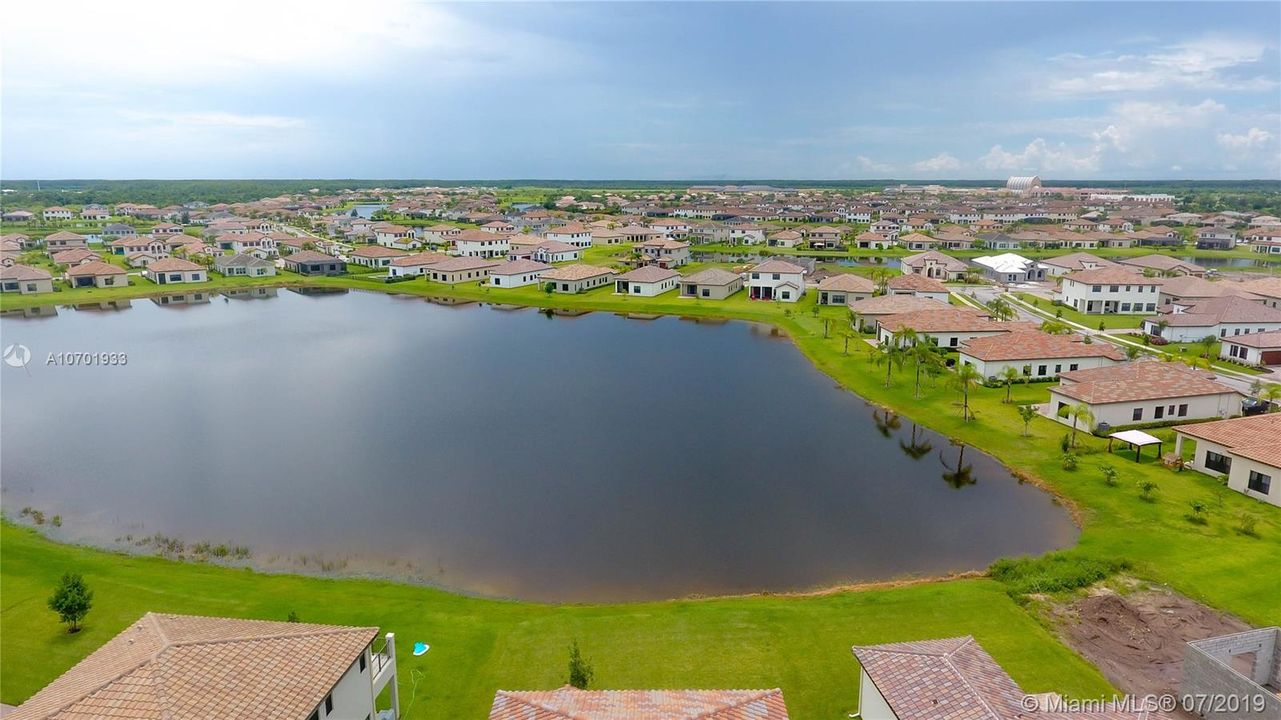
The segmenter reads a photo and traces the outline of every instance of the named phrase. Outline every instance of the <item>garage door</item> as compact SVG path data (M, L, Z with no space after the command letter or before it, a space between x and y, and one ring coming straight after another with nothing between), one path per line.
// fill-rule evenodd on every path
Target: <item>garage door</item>
M1277 365L1281 365L1281 350L1274 350L1270 351L1264 351L1261 355L1263 364L1268 366Z

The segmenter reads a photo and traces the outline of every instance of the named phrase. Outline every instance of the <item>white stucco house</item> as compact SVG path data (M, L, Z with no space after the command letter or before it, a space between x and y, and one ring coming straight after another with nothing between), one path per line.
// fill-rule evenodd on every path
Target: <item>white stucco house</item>
M675 271L655 265L647 265L615 277L615 293L646 297L653 297L677 289L681 276Z
M851 273L842 273L826 277L816 285L819 305L842 305L867 299L873 296L876 288L874 283L869 279L863 276Z
M553 267L541 262L526 259L509 261L501 264L491 269L487 283L493 287L512 288L539 284L543 275Z
M1224 338L1281 330L1281 309L1273 308L1252 299L1234 295L1227 295L1183 304L1176 302L1167 307L1173 311L1143 319L1143 331L1149 335L1162 337L1172 342L1195 342L1208 336Z
M432 265L449 259L449 256L440 253L428 252L423 252L392 259L387 269L390 277L413 277L425 275L428 268Z
M886 294L891 295L908 295L935 300L944 303L949 302L950 290L938 280L922 274L906 274L890 278L886 283Z
M591 230L579 223L572 222L567 224L549 229L545 234L545 239L566 243L579 248L589 248L593 243Z
M1046 270L1039 263L1014 253L1005 253L997 255L977 257L971 263L982 272L984 276L996 282L1006 284L1014 284L1039 281L1045 278Z
M553 292L570 293L578 293L608 285L612 283L617 274L613 269L582 264L573 264L554 268L543 273L541 279L542 283L551 283Z
M1117 267L1108 267L1075 272L1063 276L1055 298L1065 305L1085 314L1134 314L1155 312L1158 306L1161 283L1159 279L1146 277Z
M977 338L1006 334L1015 329L1027 329L1026 324L1001 322L993 320L981 310L948 305L940 309L918 310L880 318L877 322L877 342L893 342L895 334L906 329L914 331L919 340L927 340L943 348L958 348L961 343Z
M1204 473L1218 477L1226 476L1228 488L1273 505L1281 506L1281 413L1265 414L1175 427L1176 440L1175 454L1181 456L1183 442L1188 439L1195 440L1196 448L1190 467Z
M1011 332L966 340L958 348L958 363L971 365L985 378L997 378L1008 367L1014 367L1024 378L1035 379L1056 378L1060 373L1113 365L1126 360L1126 356L1114 345L1105 341L1085 342L1085 337L1078 335L1054 335L1035 330Z
M483 230L466 230L453 237L454 254L461 257L489 258L502 258L507 256L510 248L509 236Z
M1110 366L1060 373L1060 385L1050 389L1050 400L1043 408L1046 415L1070 426L1073 420L1059 416L1064 408L1083 403L1093 415L1095 424L1105 423L1112 428L1137 424L1225 418L1241 414L1243 398L1238 391L1217 381L1212 372L1193 369L1180 363L1151 360L1122 363Z
M748 274L747 283L750 300L777 300L785 302L798 302L805 292L806 286L804 277L806 273L805 268L782 260L772 259L761 263L751 268Z
M1222 338L1220 348L1220 358L1256 366L1281 366L1281 331L1267 331Z
M190 261L171 257L157 260L148 264L143 272L145 277L155 283L168 285L173 284L183 284L204 282L208 280L208 272L206 268Z

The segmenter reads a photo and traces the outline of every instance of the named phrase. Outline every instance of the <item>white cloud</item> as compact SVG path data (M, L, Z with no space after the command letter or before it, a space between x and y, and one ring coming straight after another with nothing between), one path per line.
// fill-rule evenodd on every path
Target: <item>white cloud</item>
M1253 127L1243 134L1220 133L1215 137L1219 145L1230 151L1237 152L1254 149L1267 144L1274 136L1269 132L1260 128Z
M961 165L960 161L952 155L946 152L942 152L935 156L912 164L912 169L919 172L938 173L943 173L955 171L960 169Z
M1096 145L1083 152L1075 152L1062 143L1052 146L1042 138L1036 138L1021 151L1016 153L1007 151L999 144L992 147L979 161L984 168L990 170L1003 170L1043 172L1061 172L1073 175L1097 172L1100 166L1100 148Z
M860 155L856 157L856 162L859 169L864 172L875 173L890 173L894 171L894 166L888 163L873 160L865 156Z
M169 113L127 110L122 110L119 114L121 118L134 123L155 126L164 126L178 128L208 128L285 130L305 127L307 123L303 118L274 115L241 114L226 112L183 112Z
M1039 94L1053 96L1097 96L1113 94L1150 92L1174 88L1215 91L1264 91L1276 88L1278 84L1274 69L1267 67L1266 59L1277 50L1262 42L1246 37L1208 36L1166 46L1144 54L1116 54L1111 52L1090 56L1073 53L1061 54L1047 59L1050 67L1038 69L1034 79Z

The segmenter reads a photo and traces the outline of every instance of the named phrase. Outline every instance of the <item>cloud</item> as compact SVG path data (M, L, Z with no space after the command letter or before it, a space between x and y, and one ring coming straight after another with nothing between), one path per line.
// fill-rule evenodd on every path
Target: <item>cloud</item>
M1257 148L1267 144L1274 136L1268 131L1255 127L1242 134L1221 133L1217 135L1216 139L1219 145L1230 151L1238 152Z
M1276 47L1245 37L1209 36L1165 46L1143 54L1120 54L1106 52L1090 56L1074 53L1056 55L1047 60L1049 67L1038 68L1034 81L1039 94L1057 97L1104 96L1113 94L1153 92L1170 89L1199 90L1219 92L1266 91L1278 87L1275 69Z
M935 156L912 164L912 169L919 172L938 173L944 173L954 171L960 169L961 163L957 158L946 152L942 152Z
M894 169L894 165L887 163L873 160L865 156L860 155L856 157L856 162L860 171L871 173L891 173Z
M121 110L119 116L129 122L154 126L165 126L177 128L205 128L271 130L291 130L306 127L307 121L302 118L274 115L241 114L226 112L183 112L169 113L128 110Z
M999 144L992 147L978 162L987 170L1003 170L1045 172L1065 172L1071 174L1089 173L1098 172L1100 165L1100 148L1096 145L1081 153L1070 149L1062 142L1053 147L1042 138L1036 138L1017 153L1004 150Z

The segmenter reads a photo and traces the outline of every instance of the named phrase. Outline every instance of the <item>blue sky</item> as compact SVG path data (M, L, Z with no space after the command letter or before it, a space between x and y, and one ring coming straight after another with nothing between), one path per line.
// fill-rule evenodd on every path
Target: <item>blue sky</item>
M1281 178L1281 3L588 3L432 4L401 0L363 0L354 13L350 3L225 0L215 3L50 1L8 7L4 24L0 174L7 178L127 178L264 177L671 179L997 178L1030 172L1057 179Z

